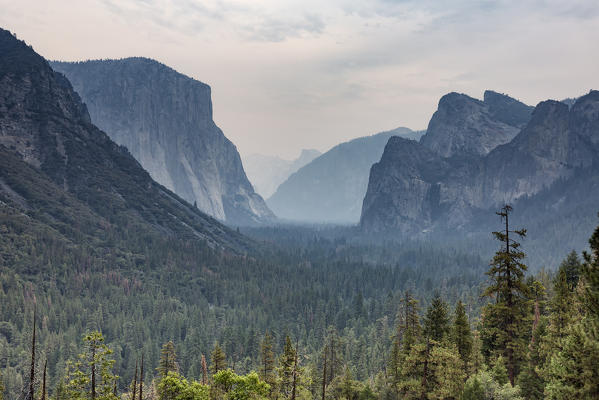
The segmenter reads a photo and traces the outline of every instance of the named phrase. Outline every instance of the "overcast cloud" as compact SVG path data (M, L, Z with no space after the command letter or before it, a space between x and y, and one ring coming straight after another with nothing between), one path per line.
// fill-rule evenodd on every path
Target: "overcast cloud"
M579 95L599 86L599 2L575 0L564 1L544 0L513 1L351 0L240 0L236 1L152 0L0 0L0 26L14 32L48 59L75 60L137 56L151 57L212 86L215 120L242 153L274 154L289 158L296 156L302 148L316 148L323 151L342 141L401 126L424 129L441 96L450 91L463 92L480 98L486 88L506 93L533 105L547 98L559 99Z

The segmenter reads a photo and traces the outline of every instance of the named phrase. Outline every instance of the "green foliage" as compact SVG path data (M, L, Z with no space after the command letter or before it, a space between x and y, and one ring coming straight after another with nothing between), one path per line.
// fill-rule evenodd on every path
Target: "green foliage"
M114 384L118 378L112 372L115 360L111 358L112 350L105 344L103 335L99 331L94 331L87 334L83 337L85 352L80 354L76 361L67 362L66 391L70 399L75 400L93 399L102 400L118 400L113 392Z
M210 400L210 391L208 386L203 385L196 381L189 381L181 376L176 372L168 371L166 376L163 377L158 385L159 400Z
M248 400L252 399L259 400L266 399L271 390L270 385L260 379L257 373L253 372L245 376L240 376L236 374L230 369L225 369L220 371L213 376L214 384L221 388L224 394L224 399L231 400Z
M456 346L466 373L467 375L469 373L473 347L473 338L465 308L462 302L458 301L455 308L453 325L451 329L451 340Z
M472 376L474 377L468 379L465 385L461 400L479 400L484 399L485 395L485 391L482 385L477 376Z
M261 344L260 353L260 378L271 386L271 389L275 385L276 381L276 377L274 372L275 366L275 358L273 348L273 342L272 337L267 330L265 334Z
M177 358L174 344L171 340L163 345L161 352L159 364L157 371L160 377L166 377L169 372L173 372L177 373L178 371Z
M216 342L213 350L211 354L211 361L210 370L212 375L216 375L218 372L227 368L226 355L220 346L218 342Z
M285 398L289 398L291 394L294 376L296 372L295 368L296 362L296 349L294 349L289 336L287 335L285 339L285 345L279 361L278 376L279 374L279 390L281 395Z
M502 355L505 359L509 379L511 384L515 384L515 378L519 372L520 365L526 354L526 349L528 310L528 299L529 289L524 280L524 274L528 267L521 260L526 256L520 248L520 244L511 238L510 235L522 238L526 236L526 229L510 231L508 220L512 208L506 205L498 214L505 222L505 230L500 232L493 232L496 239L503 243L502 248L494 254L488 274L491 282L484 291L484 295L493 299L483 310L483 334L487 350L487 354Z
M468 400L472 399L481 400L524 400L520 393L520 390L518 386L512 387L509 383L501 384L494 380L491 374L485 370L481 370L476 374L470 377L466 382L463 395L461 400Z
M431 304L427 310L424 319L424 334L428 339L439 342L442 341L449 332L449 317L447 304L443 301L438 293L434 297Z

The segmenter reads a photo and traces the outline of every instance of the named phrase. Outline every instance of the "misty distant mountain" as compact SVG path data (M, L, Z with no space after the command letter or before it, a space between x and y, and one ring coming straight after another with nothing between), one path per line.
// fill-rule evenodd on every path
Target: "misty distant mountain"
M154 179L203 211L222 221L235 225L245 225L272 221L274 216L261 197L254 190L246 176L237 150L213 121L212 114L211 89L208 85L183 75L156 61L144 58L129 58L120 60L103 60L72 63L58 62L51 63L53 68L65 74L88 107L93 123L103 130L117 143L126 147Z
M437 231L462 232L489 231L495 210L507 203L515 205L517 220L535 230L532 237L545 239L548 245L565 250L583 242L596 223L595 218L599 205L599 90L578 98L572 106L556 101L541 102L533 111L531 119L512 140L479 155L474 154L470 149L481 148L481 132L466 129L458 132L446 129L446 136L459 135L459 142L450 137L439 139L443 143L460 143L468 150L463 152L459 146L454 146L450 158L445 151L436 151L436 146L426 146L425 135L420 143L392 137L386 146L381 160L372 166L367 193L364 199L361 218L361 227L364 232L392 232L411 235ZM446 115L447 120L476 121L488 116L475 115L464 117L463 109L456 107ZM469 108L480 113L480 108Z
M92 124L87 109L64 75L53 71L47 61L7 31L0 29L0 141L0 207L7 241L11 234L39 236L51 243L64 243L71 248L75 243L87 244L85 261L75 261L69 268L87 268L88 258L96 251L106 254L116 249L106 250L116 243L122 244L111 257L110 267L117 269L121 263L132 263L135 245L150 246L154 238L184 239L188 244L196 241L242 251L250 242L242 236L190 205L178 196L154 181L125 148L115 143L102 131Z
M259 154L252 154L242 158L244 169L250 181L258 193L265 198L270 197L275 192L279 185L287 179L290 175L323 153L317 150L311 149L303 149L299 157L294 160L288 160L278 157Z
M368 182L368 175L371 165L380 159L385 145L391 136L399 136L416 139L422 136L422 132L416 132L406 128L398 128L394 130L356 139L337 145L301 168L280 185L274 195L267 200L269 207L281 218L296 221L303 221L341 223L358 223L362 203Z

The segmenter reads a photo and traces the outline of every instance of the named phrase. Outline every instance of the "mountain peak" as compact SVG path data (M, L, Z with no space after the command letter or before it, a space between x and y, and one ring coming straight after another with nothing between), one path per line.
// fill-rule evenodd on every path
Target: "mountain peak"
M464 94L453 92L446 94L440 99L437 111L433 115L428 125L427 132L420 141L423 145L443 157L460 156L481 156L487 154L496 147L513 139L530 116L522 111L522 103L503 95L487 90L484 102ZM512 119L511 114L513 110L517 110L518 115Z

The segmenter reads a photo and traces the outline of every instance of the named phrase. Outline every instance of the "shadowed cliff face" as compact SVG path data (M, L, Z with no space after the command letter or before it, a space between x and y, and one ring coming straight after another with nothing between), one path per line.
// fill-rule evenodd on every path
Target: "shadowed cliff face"
M554 101L541 102L535 109L529 121L513 139L480 154L473 154L472 149L481 149L481 135L471 135L472 131L459 131L458 137L463 143L449 151L458 141L451 138L436 140L434 146L431 137L418 143L391 138L380 161L372 167L366 196L363 203L361 222L362 230L373 232L395 231L403 233L426 232L435 229L477 229L477 215L488 213L506 203L524 202L532 209L551 209L554 205L559 213L559 205L546 202L585 201L579 196L585 193L567 193L565 187L576 187L578 191L583 185L573 182L582 179L589 179L589 188L597 186L590 182L598 176L597 161L599 154L599 92L593 91L578 99L570 109L565 104ZM443 104L444 119L450 121L454 118L460 122L448 124L454 128L466 121L464 110L481 109L486 106L475 100L461 98L453 108ZM516 124L518 112L510 113L514 102L500 99L505 107L492 106L485 112L484 121L491 116ZM463 95L449 94L440 103ZM452 136L454 131L446 130L446 134ZM521 120L528 114L521 112ZM439 120L438 111L433 118ZM518 111L523 109L516 104ZM560 189L564 191L559 198ZM436 130L438 136L442 130Z
M52 66L67 76L88 107L93 122L109 134L111 138L128 149L153 178L201 210L219 219L235 225L245 225L271 221L274 217L260 196L255 192L245 174L237 149L224 135L213 121L210 86L185 76L153 60L141 58L130 58L121 60L92 61L80 63L53 62Z
M0 134L0 206L13 208L28 213L28 219L40 221L65 234L79 228L93 236L98 232L122 232L136 229L161 235L205 241L213 245L241 249L248 245L249 241L193 207L154 181L125 148L116 144L103 132L91 123L87 109L64 76L52 70L48 63L23 42L16 39L10 32L0 29Z

